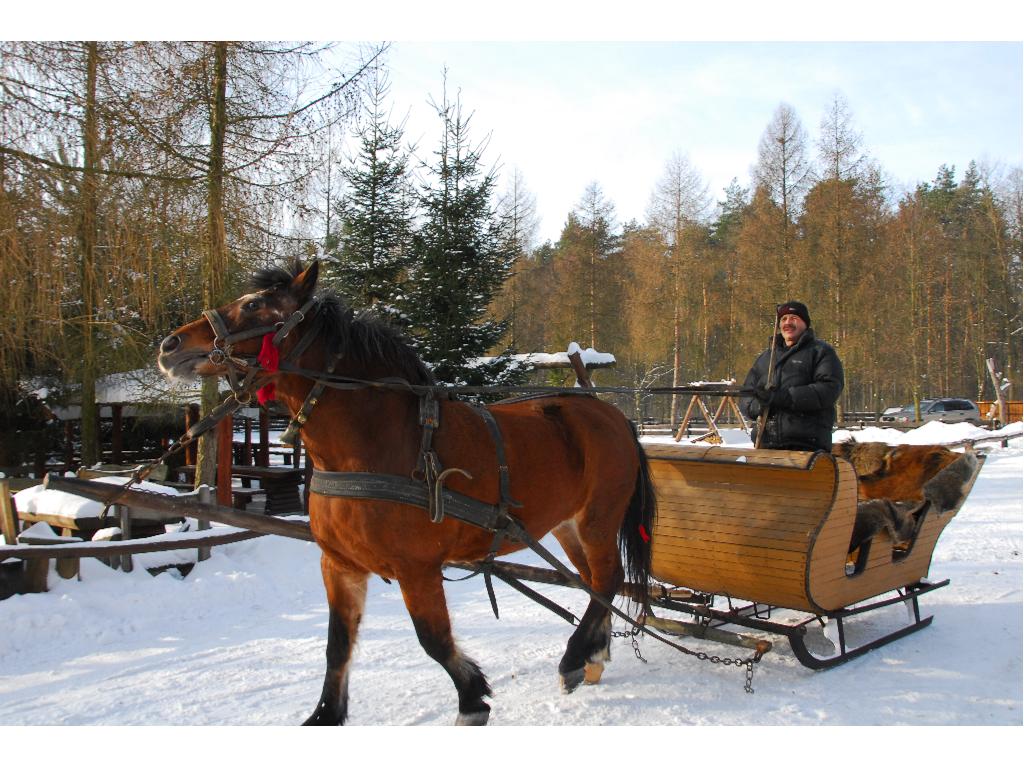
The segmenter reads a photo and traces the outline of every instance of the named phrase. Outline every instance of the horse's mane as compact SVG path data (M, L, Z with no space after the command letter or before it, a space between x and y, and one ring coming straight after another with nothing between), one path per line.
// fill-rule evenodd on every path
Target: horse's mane
M317 295L315 327L309 331L323 336L329 354L342 353L346 357L368 365L378 364L390 369L390 375L398 376L413 384L431 385L435 383L433 375L419 357L403 333L369 309L354 313L334 291L322 291ZM272 266L261 269L252 278L251 285L256 290L289 288L294 278L304 269L297 259L289 269L279 266Z

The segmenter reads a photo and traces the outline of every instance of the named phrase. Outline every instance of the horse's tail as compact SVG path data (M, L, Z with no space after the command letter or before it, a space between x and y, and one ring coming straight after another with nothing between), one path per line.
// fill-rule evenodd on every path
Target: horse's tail
M650 538L656 512L656 499L646 455L639 441L635 425L630 422L639 458L639 468L637 473L635 489L620 529L619 540L626 580L635 585L639 592L635 597L640 602L646 604L650 579L651 551Z

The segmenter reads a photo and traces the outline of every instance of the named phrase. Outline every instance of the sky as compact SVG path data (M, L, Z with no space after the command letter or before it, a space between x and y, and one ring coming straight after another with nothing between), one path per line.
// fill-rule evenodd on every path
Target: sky
M747 187L761 137L781 102L794 107L808 136L808 148L813 154L824 112L837 93L845 99L864 152L879 164L896 192L934 179L941 164L955 166L958 179L971 159L1007 170L1022 163L1022 47L1020 42L545 42L395 41L387 54L395 121L406 121L406 139L417 144L417 156L428 161L440 139L440 123L429 101L441 101L447 80L448 98L460 97L465 113L471 113L470 136L476 141L488 140L484 160L497 166L503 181L517 168L535 201L540 219L540 240L557 239L567 214L578 204L588 184L595 181L615 207L618 223L644 219L651 193L673 154L685 155L702 176L715 200L734 178Z
M935 177L941 164L956 166L958 178L972 159L1004 170L1022 165L1022 62L1024 10L1011 0L933 0L927 4L862 0L855 7L804 0L769 3L747 0L718 4L656 0L516 0L515 4L469 0L389 0L382 5L293 0L286 6L267 0L178 0L172 14L128 0L97 0L97 5L53 0L45 16L21 4L5 15L5 35L13 38L184 39L307 39L391 42L388 56L395 120L406 120L406 136L427 160L439 140L439 122L428 102L442 99L445 68L449 96L459 95L465 111L472 114L471 137L488 141L484 159L505 177L518 168L541 216L539 239L557 239L566 217L593 181L615 207L618 223L644 219L653 188L674 152L687 156L717 200L733 178L747 186L761 136L781 102L794 107L813 147L825 108L837 93L845 98L866 154L881 166L896 193Z

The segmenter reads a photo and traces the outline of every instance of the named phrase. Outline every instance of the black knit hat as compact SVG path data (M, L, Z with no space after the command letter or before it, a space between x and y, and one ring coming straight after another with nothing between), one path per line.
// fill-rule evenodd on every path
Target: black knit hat
M777 306L777 318L780 319L785 315L790 314L800 317L809 328L811 324L811 322L808 310L805 304L797 301L787 301Z

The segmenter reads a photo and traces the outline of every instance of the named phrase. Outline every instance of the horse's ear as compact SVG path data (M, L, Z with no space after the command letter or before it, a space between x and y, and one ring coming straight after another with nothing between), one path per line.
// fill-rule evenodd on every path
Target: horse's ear
M291 284L291 291L295 296L299 304L303 304L312 296L316 286L319 270L319 259L314 259L310 265L303 271L296 275Z

